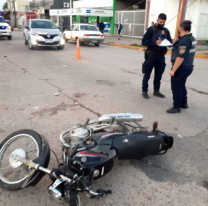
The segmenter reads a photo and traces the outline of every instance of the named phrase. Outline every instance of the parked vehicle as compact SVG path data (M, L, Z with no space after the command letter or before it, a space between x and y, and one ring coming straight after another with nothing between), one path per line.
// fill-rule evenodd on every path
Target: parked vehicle
M98 30L94 25L88 24L73 24L68 31L66 27L66 29L63 34L66 41L71 40L77 41L77 38L80 42L81 43L91 43L95 45L95 46L99 46L102 41L103 43L104 39L104 35L99 31Z
M60 140L62 144L62 162L60 164L56 156L58 167L51 170L47 168L49 164L50 156L50 148L46 139L40 136L37 132L30 130L22 130L15 132L4 139L0 146L0 187L9 190L18 190L30 186L34 186L40 181L44 174L49 174L53 183L49 186L48 190L58 201L63 203L67 202L71 206L80 206L80 202L79 193L83 193L92 198L98 198L111 193L111 190L105 190L101 189L94 191L90 188L93 184L94 180L101 178L109 172L113 167L114 160L136 159L151 155L159 155L164 154L173 146L173 137L166 134L157 129L159 123L155 122L153 125L153 129L150 131L142 127L137 123L142 120L143 116L138 114L121 113L123 114L110 114L104 115L94 120L87 120L84 125L78 124L71 128L63 132L60 136Z
M12 38L11 29L9 25L7 24L2 16L0 16L0 37L7 37L10 41Z
M5 20L6 23L11 27L11 31L15 30L14 29L14 26L11 22L10 20Z
M61 32L55 25L51 20L41 19L32 19L28 21L28 24L25 28L23 33L25 41L25 45L28 45L29 49L35 49L35 48L44 46L56 47L59 49L64 49L65 44L65 40L63 39L63 35Z

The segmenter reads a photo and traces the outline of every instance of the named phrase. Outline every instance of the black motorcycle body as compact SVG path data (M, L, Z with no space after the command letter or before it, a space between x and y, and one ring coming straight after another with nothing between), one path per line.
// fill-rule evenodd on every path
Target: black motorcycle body
M5 139L0 146L0 162L3 157L8 143L8 146L14 137L18 140L19 136L27 135L33 141L37 141L36 147L40 152L34 160L27 160L24 151L28 149L18 146L10 155L10 163L11 169L28 166L28 176L14 185L7 182L1 176L1 164L0 167L0 186L9 190L15 190L24 188L30 186L35 186L42 178L46 173L50 175L53 182L48 189L51 194L60 202L68 201L71 206L79 206L78 195L79 192L87 193L90 198L101 197L112 192L103 190L92 191L90 188L95 180L102 177L111 171L115 160L120 160L137 159L152 155L158 155L165 154L173 145L173 137L166 134L157 129L157 123L153 123L153 130L149 131L134 122L142 119L142 115L128 114L115 114L111 115L105 115L96 120L88 121L83 125L78 125L65 131L59 136L62 143L62 155L63 163L59 163L57 168L50 170L47 169L50 159L50 147L46 139L42 137L36 132L29 130L24 130L18 131L12 134ZM119 131L108 131L105 129L114 127ZM132 127L132 132L128 129ZM95 122L99 124L94 126Z

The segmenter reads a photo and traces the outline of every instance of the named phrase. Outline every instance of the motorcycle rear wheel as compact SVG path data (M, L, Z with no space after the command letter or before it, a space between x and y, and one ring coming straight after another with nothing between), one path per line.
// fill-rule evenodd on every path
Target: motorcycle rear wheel
M0 145L0 187L12 191L22 189L21 187L24 183L28 176L30 171L29 171L28 167L24 165L20 162L15 160L12 157L12 155L17 155L23 158L31 160L36 159L40 154L42 150L42 139L40 135L36 132L32 130L24 129L25 130L20 130L13 133L4 139L3 141Z

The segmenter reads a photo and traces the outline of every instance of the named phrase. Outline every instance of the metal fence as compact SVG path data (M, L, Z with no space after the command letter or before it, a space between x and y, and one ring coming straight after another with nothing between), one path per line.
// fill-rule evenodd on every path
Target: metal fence
M116 23L121 22L121 23L123 26L122 35L125 36L138 37L142 37L145 31L146 17L146 10L142 10L138 11L117 11L116 14Z

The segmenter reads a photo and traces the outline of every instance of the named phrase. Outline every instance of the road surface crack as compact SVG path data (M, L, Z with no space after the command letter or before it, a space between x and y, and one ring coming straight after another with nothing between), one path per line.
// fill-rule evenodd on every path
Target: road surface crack
M85 109L98 116L99 118L101 115L101 114L96 112L91 109L80 103L75 99L66 94L62 91L62 89L48 81L49 80L45 80L47 83L54 87L58 89L60 93L64 95L66 97L73 101L74 101L75 104L80 106Z
M49 84L54 87L58 89L60 93L61 93L66 97L73 101L74 101L75 104L78 105L92 113L98 116L99 118L101 115L101 114L97 112L96 112L91 109L80 103L75 99L74 99L71 97L67 95L63 92L61 88L60 88L48 81L48 79L41 79L27 71L27 69L20 66L12 61L8 59L7 60L7 61L21 69L25 73L27 72L28 73L32 76L38 79L39 80L47 82Z

